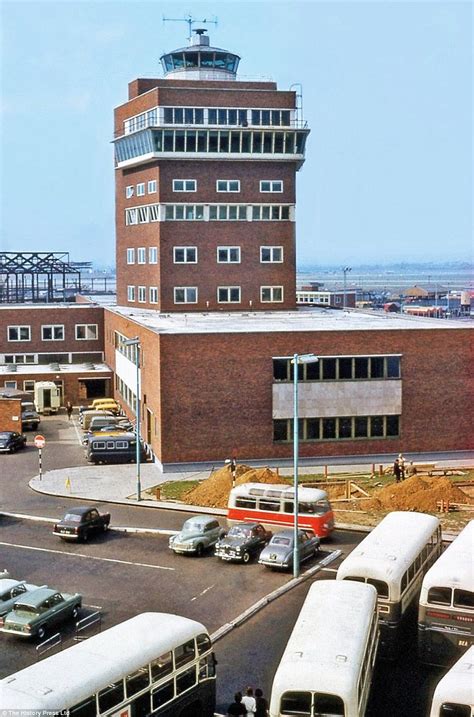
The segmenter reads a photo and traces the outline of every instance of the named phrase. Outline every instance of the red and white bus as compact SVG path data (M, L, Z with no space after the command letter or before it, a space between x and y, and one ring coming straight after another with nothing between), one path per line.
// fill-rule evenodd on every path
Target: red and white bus
M246 483L235 487L230 491L227 518L230 523L245 521L258 522L268 527L281 526L287 527L294 525L294 490L292 486L279 484ZM326 492L318 489L302 487L298 489L298 527L312 530L317 535L322 538L327 537L334 528L334 518L332 508Z

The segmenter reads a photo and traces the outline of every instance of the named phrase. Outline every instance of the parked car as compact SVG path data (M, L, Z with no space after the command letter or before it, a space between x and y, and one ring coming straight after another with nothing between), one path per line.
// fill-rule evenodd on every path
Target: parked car
M93 427L83 433L82 445L87 448L90 440L95 437L102 438L104 434L113 435L119 435L125 433L129 433L133 430L133 426L127 421L122 422L124 423L110 424L99 427Z
M261 552L258 562L268 567L273 568L289 569L293 567L294 555L294 533L293 529L289 528L280 531L274 534L269 543ZM310 530L298 529L298 543L299 561L300 563L314 556L319 552L320 546L320 539Z
M76 618L82 603L82 595L77 593L73 594L61 593L47 587L42 587L26 593L15 604L13 609L0 619L0 631L24 637L38 637L42 639L51 627L72 617Z
M110 513L99 513L98 508L84 507L76 507L68 510L63 519L54 525L53 534L65 540L87 541L91 532L104 532L108 530L111 518Z
M17 432L11 431L4 431L0 433L0 452L6 452L13 453L25 447L27 440L26 436Z
M115 428L113 432L100 432L93 435L89 440L86 446L86 457L89 462L94 463L117 463L136 462L136 434L130 432L116 431ZM140 462L144 464L147 460L147 454L143 440L140 440Z
M39 414L36 410L35 406L33 402L22 402L21 406L22 412L21 411L22 426L23 430L26 429L37 430L41 419Z
M39 586L16 580L7 578L0 578L0 617L6 614L12 609L16 601L29 591L38 589Z
M202 555L205 550L215 545L219 538L223 536L224 530L214 516L200 515L191 518L185 521L180 532L172 536L169 540L169 546L175 553Z
M272 532L268 531L259 523L250 523L242 522L234 525L225 536L216 543L215 555L223 560L232 561L239 561L244 563L248 563L252 557L258 554L271 538Z

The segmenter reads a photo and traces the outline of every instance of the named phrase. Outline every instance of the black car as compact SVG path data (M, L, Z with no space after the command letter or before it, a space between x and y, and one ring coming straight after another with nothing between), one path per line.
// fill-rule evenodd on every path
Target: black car
M215 552L216 556L228 561L239 561L247 564L253 556L258 554L272 537L272 533L264 529L262 525L258 523L250 523L242 522L234 525L225 536L217 542Z
M5 431L0 433L0 452L6 452L13 453L16 451L25 447L27 439L25 435L12 431Z
M87 541L90 533L97 532L104 532L108 530L111 518L110 513L106 513L100 514L97 508L85 507L76 507L69 510L61 521L54 525L53 534L65 540Z

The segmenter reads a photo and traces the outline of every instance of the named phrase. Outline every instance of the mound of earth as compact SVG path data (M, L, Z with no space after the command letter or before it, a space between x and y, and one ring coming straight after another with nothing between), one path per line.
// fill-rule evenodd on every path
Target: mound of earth
M227 465L211 473L210 477L203 481L197 486L185 494L182 498L182 502L187 504L219 508L223 508L227 507L229 494L232 487L232 477L230 465ZM244 465L236 465L236 485L252 482L255 483L286 483L277 474L269 468L254 469Z
M415 475L401 482L388 485L374 492L373 497L361 502L361 507L365 510L411 510L423 512L437 512L437 502L442 500L462 504L472 504L472 501L466 493L445 477L422 477Z

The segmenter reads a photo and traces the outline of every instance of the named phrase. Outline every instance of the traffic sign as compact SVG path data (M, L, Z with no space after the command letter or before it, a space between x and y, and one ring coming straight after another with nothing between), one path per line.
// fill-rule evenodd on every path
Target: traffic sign
M36 447L40 449L44 448L46 442L45 437L41 435L37 435L36 437L35 435L34 443Z

